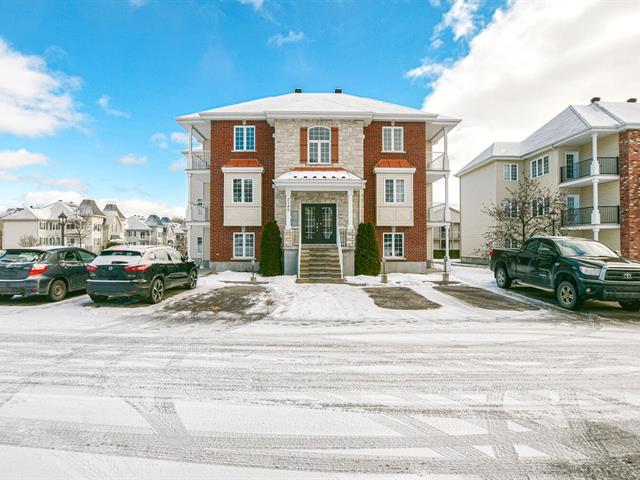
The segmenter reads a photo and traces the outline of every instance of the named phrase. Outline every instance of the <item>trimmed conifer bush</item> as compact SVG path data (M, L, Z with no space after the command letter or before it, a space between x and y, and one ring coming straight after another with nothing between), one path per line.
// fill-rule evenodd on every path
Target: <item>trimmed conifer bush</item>
M265 276L274 276L283 274L282 257L282 241L279 228L276 221L272 220L267 222L263 225L260 246L260 256L259 273Z
M380 274L380 256L376 237L375 228L373 224L369 222L359 224L357 229L355 255L355 275L369 275L374 276Z

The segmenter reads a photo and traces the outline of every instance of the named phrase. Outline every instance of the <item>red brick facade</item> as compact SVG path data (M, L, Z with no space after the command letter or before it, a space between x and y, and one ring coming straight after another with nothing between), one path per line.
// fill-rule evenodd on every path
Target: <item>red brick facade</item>
M233 255L233 232L241 232L241 227L223 227L224 197L224 175L221 169L224 164L231 160L240 159L257 159L265 169L262 175L262 224L274 218L274 194L272 183L274 176L274 151L275 143L273 137L274 129L265 121L247 121L246 125L256 125L255 139L256 151L234 152L234 126L241 125L242 121L211 121L211 139L210 228L210 257L212 262L231 262ZM245 232L255 232L255 242L256 258L259 258L261 227L245 227Z
M619 134L620 184L620 202L621 228L620 233L622 256L640 261L640 130L629 130Z
M412 262L426 262L428 257L427 250L427 204L426 165L426 137L425 124L421 122L396 122L395 125L404 127L404 153L394 153L382 152L382 126L391 126L391 122L373 122L364 129L365 140L364 145L364 170L367 183L364 193L364 220L376 224L376 177L374 173L374 168L379 161L385 159L403 159L409 162L416 170L413 179L413 205L414 227L396 227L396 232L405 232L405 260ZM376 227L380 251L382 253L382 240L383 232L390 232L392 227Z

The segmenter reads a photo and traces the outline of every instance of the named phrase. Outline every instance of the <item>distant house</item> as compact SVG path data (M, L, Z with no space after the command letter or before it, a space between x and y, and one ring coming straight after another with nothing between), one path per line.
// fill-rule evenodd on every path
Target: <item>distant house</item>
M102 210L105 216L105 222L103 230L103 242L105 245L111 242L121 243L125 243L125 236L124 234L126 218L115 204L109 202Z
M152 229L147 225L143 219L138 216L132 216L127 218L126 218L124 230L125 238L125 243L129 245L151 245L151 237Z
M450 222L449 241L450 258L459 258L460 252L460 213L459 209L449 205L449 212L448 219L445 215L445 204L439 203L430 208L429 215L429 225L431 226L432 234L431 244L432 246L433 258L444 258L446 243L446 234L445 230L446 222Z
M76 220L69 223L68 229L70 238L75 239L80 246L87 248L97 253L102 249L104 245L103 230L106 218L104 213L92 199L83 199L77 210ZM85 220L84 226L79 219ZM83 235L86 235L83 239Z

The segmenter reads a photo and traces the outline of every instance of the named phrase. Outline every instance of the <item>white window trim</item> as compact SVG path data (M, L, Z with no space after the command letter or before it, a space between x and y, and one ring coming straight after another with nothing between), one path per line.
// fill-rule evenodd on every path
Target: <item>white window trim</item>
M519 164L515 163L505 163L503 166L503 177L504 181L511 181L509 182L518 181L519 179ZM515 165L516 173L515 179L511 178L512 169ZM509 173L509 178L507 178L507 170Z
M405 239L404 232L383 232L383 243L382 247L383 253L383 258L387 259L400 260L405 260ZM388 256L384 254L384 239L386 235L392 235L392 255ZM395 256L395 236L401 236L402 240L402 256Z
M384 126L382 129L382 153L406 153L404 147L404 127L400 126ZM384 133L387 129L391 130L391 149L385 149L384 144ZM396 150L394 147L395 143L395 138L397 129L401 132L401 137L402 141L400 150Z
M549 174L551 170L550 165L550 160L549 155L543 155L543 156L530 161L530 169L532 178L537 178ZM545 157L547 160L548 171L545 174L544 169L544 161ZM533 165L536 164L536 175L533 174Z
M255 126L251 125L235 125L233 131L233 150L231 151L237 152L241 152L245 151L254 152L256 151L256 131ZM247 129L253 129L254 133L254 149L246 149L246 140L247 136L246 133ZM237 129L243 129L243 144L244 148L238 150L236 143L236 133Z
M231 179L231 196L232 204L239 205L253 205L255 201L255 197L254 178L238 178L240 177ZM241 201L235 201L234 190L234 180L241 180ZM245 197L245 183L248 179L251 183L251 190L252 196L251 194L252 201L247 203L244 199Z
M332 161L332 132L331 128L323 125L315 125L307 129L307 164L314 165L331 165ZM311 162L311 148L312 142L315 144L321 144L325 143L328 144L328 162L321 162L322 155L321 154L322 148L318 146L318 162ZM320 128L325 129L329 131L329 140L311 140L310 138L311 130L315 128Z
M406 192L406 182L404 178L385 178L383 188L384 189L383 194L384 204L392 205L405 205L407 197ZM389 179L393 182L393 201L387 201L386 190L386 184ZM398 193L397 185L398 181L403 183L403 193L404 201L397 201L397 191Z
M232 249L233 247L233 259L244 259L242 260L251 259L255 259L255 247L256 249L255 240L255 233L251 232L234 232L232 240L233 242ZM242 251L243 255L241 256L236 256L235 241L238 235L243 237ZM249 256L246 255L246 238L249 236L253 237L253 255Z

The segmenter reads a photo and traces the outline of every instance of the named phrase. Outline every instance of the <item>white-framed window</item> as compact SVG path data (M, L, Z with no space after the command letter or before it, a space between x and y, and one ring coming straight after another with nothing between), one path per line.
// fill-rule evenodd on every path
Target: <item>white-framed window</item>
M532 210L533 216L549 215L550 206L550 200L547 196L547 198L535 200L532 201Z
M549 173L549 156L545 156L531 161L531 173L532 179Z
M518 248L518 242L514 239L510 237L508 238L506 238L504 242L504 247L507 248Z
M516 200L508 199L504 200L505 216L508 218L516 218L519 212L518 203Z
M254 258L255 246L255 233L238 232L233 234L233 239L234 243L233 248L233 254L234 258Z
M392 127L383 127L382 132L383 139L383 143L382 148L383 152L404 152L403 133L403 127L390 126Z
M384 184L384 193L385 203L405 203L405 179L385 179Z
M507 181L518 181L518 164L504 164L504 180Z
M234 150L239 151L255 151L255 126L240 125L234 127Z
M313 127L308 129L308 162L314 164L331 164L331 129L327 127Z
M386 258L404 258L404 233L392 232L387 233L383 233L383 256Z
M198 236L196 239L196 251L198 254L202 254L203 252L203 238L202 236Z
M232 193L233 203L253 203L253 179L235 178L237 179L233 179L232 185L233 191Z

